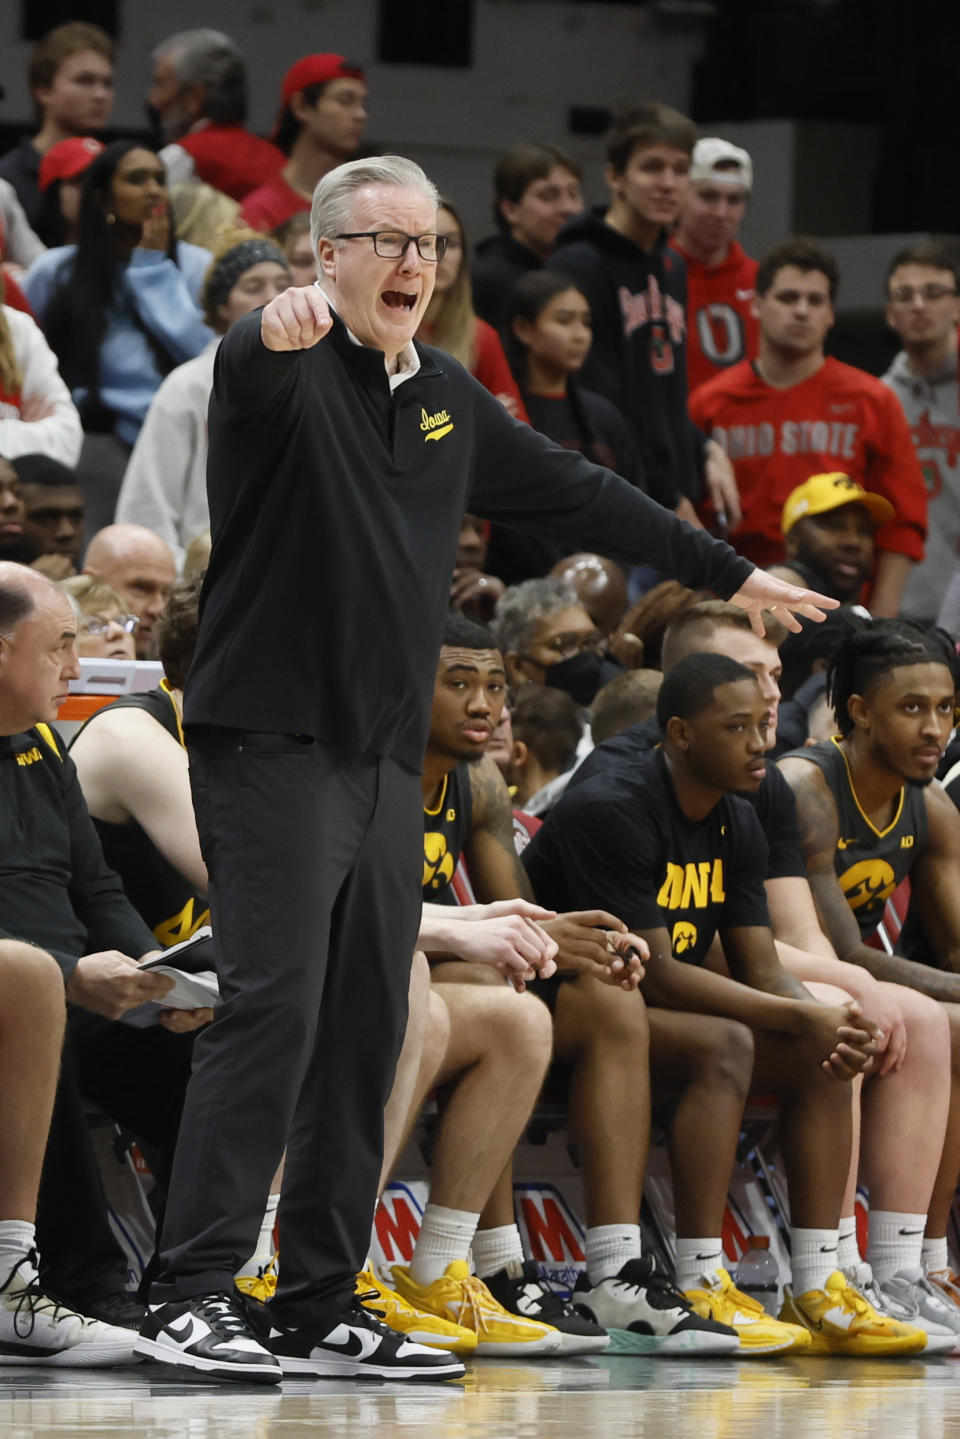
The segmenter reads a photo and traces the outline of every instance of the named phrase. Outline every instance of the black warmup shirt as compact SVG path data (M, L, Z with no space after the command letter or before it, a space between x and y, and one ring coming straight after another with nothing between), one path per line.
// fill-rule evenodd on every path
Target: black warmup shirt
M391 392L381 351L354 344L338 318L328 336L307 351L277 353L262 346L258 311L232 326L217 352L209 419L208 489L213 545L201 599L199 638L185 696L185 723L306 734L351 752L391 756L414 772L422 766L436 666L462 514L465 510L629 563L653 563L682 582L730 596L753 569L729 547L685 525L622 479L551 442L509 416L501 404L448 355L417 345L423 368Z
M769 755L765 777L756 793L741 796L754 809L766 840L768 855L765 879L806 876L793 791ZM661 743L662 735L656 719L628 728L595 748L574 772L569 784L570 789L599 773L614 774L620 766L629 764Z
M632 931L667 928L676 959L701 964L718 929L749 926L770 926L763 885L767 864L766 842L754 810L744 799L727 794L703 822L687 820L678 805L663 752L657 748L610 774L600 772L565 792L521 857L539 903L563 911L601 907L622 918Z
M454 905L458 902L451 886L455 870L471 827L472 819L472 800L469 765L461 761L444 777L439 798L433 807L424 806L424 840L423 901Z
M71 760L48 727L38 727L23 734L0 739L0 937L28 940L51 952L68 980L80 956L114 948L134 958L156 947L153 937L125 894L119 877L107 865Z
M164 947L188 939L202 926L211 923L207 899L195 892L181 873L167 860L141 825L134 821L117 824L94 818L94 824L101 842L106 863L119 874L126 894L152 932L157 945ZM179 743L184 743L174 702L164 683L147 693L124 696L97 713L102 714L118 708L143 709ZM97 716L93 716L82 728L97 724Z

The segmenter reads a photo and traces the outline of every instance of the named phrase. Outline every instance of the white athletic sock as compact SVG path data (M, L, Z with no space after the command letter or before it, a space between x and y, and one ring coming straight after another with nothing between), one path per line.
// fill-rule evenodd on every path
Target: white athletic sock
M922 1249L926 1215L870 1209L869 1218L869 1239L867 1256L875 1277L880 1282L891 1277L902 1269L919 1269L922 1264Z
M849 1270L861 1262L861 1256L857 1236L855 1216L841 1217L839 1228L839 1235L837 1267L845 1271Z
M678 1237L676 1241L677 1252L676 1263L676 1274L677 1286L681 1291L702 1287L702 1276L725 1266L721 1238L682 1238Z
M425 1209L409 1272L414 1282L421 1286L430 1284L442 1276L450 1263L459 1260L467 1261L479 1218L479 1214L428 1203Z
M472 1252L474 1268L477 1275L484 1279L495 1274L512 1262L523 1263L525 1257L520 1233L516 1223L485 1229L478 1229L473 1239Z
M813 1290L823 1289L827 1278L838 1268L838 1229L791 1228L792 1289L795 1295L801 1295Z
M922 1244L922 1257L921 1262L926 1273L937 1273L949 1270L950 1266L946 1237L933 1239L924 1237Z
M617 1224L591 1227L586 1230L585 1246L587 1273L590 1285L595 1286L605 1279L614 1277L627 1261L641 1256L641 1237L639 1224Z
M269 1264L275 1253L274 1241L273 1237L280 1195L277 1193L269 1195L255 1250L249 1260L237 1273L237 1277L260 1274Z
M0 1283L36 1246L35 1224L26 1221L15 1220L0 1221Z

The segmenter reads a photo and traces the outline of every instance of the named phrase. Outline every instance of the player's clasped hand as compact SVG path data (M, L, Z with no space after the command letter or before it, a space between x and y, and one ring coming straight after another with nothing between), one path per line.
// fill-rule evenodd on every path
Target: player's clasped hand
M303 287L290 287L277 296L264 308L261 318L261 339L266 348L275 351L291 351L307 349L319 342L331 329L332 321L328 304L321 290L314 285Z
M821 1067L830 1078L848 1081L869 1070L878 1049L878 1028L872 1021L863 1017L861 1006L854 1000L840 1006L818 1006L820 1014L811 1013L811 1040L819 1045L821 1055L826 1048L828 1057L821 1059Z
M629 932L623 922L607 911L595 910L563 914L541 926L558 944L557 967L561 970L587 974L603 982L634 990L643 979L645 963L649 958L649 949L643 940Z

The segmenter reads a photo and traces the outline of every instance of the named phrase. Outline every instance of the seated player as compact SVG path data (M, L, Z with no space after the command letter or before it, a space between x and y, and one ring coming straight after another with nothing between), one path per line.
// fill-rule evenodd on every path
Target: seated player
M133 1333L74 1312L45 1293L39 1280L35 1222L41 1173L53 1108L64 1033L65 1012L62 975L55 960L36 946L5 939L0 941L0 1238L0 1364L63 1368L108 1366L135 1362Z
M587 1199L586 1263L595 1284L606 1280L616 1299L602 1323L611 1330L612 1352L662 1354L685 1352L774 1352L806 1340L795 1327L760 1322L758 1313L746 1314L738 1331L730 1327L739 1304L724 1301L730 1324L699 1317L649 1258L641 1258L639 1215L649 1130L648 1011L635 988L638 975L610 954L626 942L624 922L605 909L593 909L543 922L542 927L558 944L557 962L568 977L558 988L547 984L542 991L554 1010L554 1055L570 1068L570 1112L581 1155ZM451 880L462 852L474 892L483 903L532 894L513 850L510 797L485 749L497 719L504 681L503 660L483 628L450 622L439 663L424 775L427 864L425 893L449 900ZM720 1197L723 1203L751 1067L749 1037L741 1027L707 1016L656 1014L663 1059L662 1090L679 1097L671 1132L672 1153L686 1183L681 1186L693 1235L705 1233L700 1217L701 1161L690 1162L723 1133L725 1145ZM510 1171L506 1169L484 1210L473 1249L476 1268L498 1299L510 1308L548 1305L550 1292L538 1283L535 1266L526 1263L515 1221ZM482 977L477 967L452 964L434 968L436 987Z
M432 1170L430 1197L411 1267L393 1269L397 1291L422 1311L470 1316L475 1309L489 1317L480 1336L480 1352L588 1352L608 1345L604 1329L577 1316L525 1266L519 1235L511 1222L509 1235L476 1233L481 1214L522 1133L537 1098L552 1046L550 1014L533 995L475 981L505 972L483 923L468 922L473 908L457 909L450 885L462 848L500 842L500 833L488 838L491 790L507 804L505 813L497 806L496 824L505 819L511 856L513 847L510 799L493 762L481 760L506 693L503 663L484 628L454 614L448 619L438 671L424 773L424 887L425 913L420 943L437 961L452 955L479 963L446 965L448 982L437 986L430 1003L443 1005L450 1034L439 1066L439 1081L457 1080L443 1118ZM543 972L541 951L564 954L562 936L553 934L553 914L523 903L518 907L542 922L522 921L528 933L517 938L530 963L525 971L505 971L519 986ZM598 937L585 916L580 931L603 955L603 968L613 982L637 983L639 961L616 958L628 939L620 922L609 916L609 934ZM420 1078L412 1107L413 1116L435 1075L428 1070ZM492 910L518 908L516 889ZM472 1245L477 1277L471 1280L466 1262ZM527 889L514 857L511 863L522 889ZM514 931L521 921L512 913L507 921ZM535 1320L542 1333L530 1333Z
M837 985L860 1002L884 1032L878 1046L882 1057L863 1088L861 1154L853 1157L841 1219L840 1265L881 1309L891 1303L901 1318L904 1304L928 1326L929 1348L945 1346L944 1330L957 1335L959 1314L914 1273L919 1261L919 1240L942 1152L949 1094L949 1039L946 1022L936 1003L920 995L874 981L865 971L839 962L818 923L800 851L795 808L789 789L776 767L771 765L752 800L770 849L764 887L780 961L805 983ZM667 673L691 653L726 654L747 665L757 676L770 703L768 739L777 726L778 628L772 625L766 638L757 637L735 608L715 600L693 605L668 628L662 658ZM645 752L661 740L661 730L656 723L625 731L615 743L601 746L586 760L575 782ZM858 1167L870 1190L873 1216L869 1254L874 1276L859 1262L854 1219ZM903 1243L903 1231L916 1230L914 1247ZM876 1278L881 1292L871 1287Z
M153 691L124 696L94 714L72 741L70 752L108 863L121 875L126 893L163 948L187 938L209 921L206 868L201 855L189 790L188 768L181 721L183 686L195 647L200 578L177 583L157 624L157 640L165 676Z
M779 962L771 933L763 886L767 860L763 830L746 796L764 781L769 706L752 671L727 656L694 654L681 661L665 678L656 704L663 745L619 768L599 772L570 788L525 852L524 862L540 901L557 906L590 902L616 908L651 950L643 988L648 1004L735 1020L753 1038L753 1085L781 1095L781 1138L790 1192L792 1283L786 1290L780 1319L808 1331L810 1352L843 1354L920 1352L928 1341L923 1329L898 1323L875 1311L837 1268L838 1226L852 1141L851 1091L846 1082L866 1070L874 1051L873 1028L855 1003L820 1004ZM577 1284L577 1306L603 1323L620 1300L616 1282L594 1283L588 1275ZM718 1235L732 1152L723 1170L715 1148L696 1158L703 1185L718 1187L711 1234ZM720 933L732 978L707 971L704 962L715 934ZM697 1304L712 1309L724 1288L719 1274L709 1288L692 1286ZM709 1253L710 1239L697 1241Z
M881 980L902 987L907 1001L912 991L940 1002L951 1026L952 1078L947 1137L927 1214L921 1254L912 1254L900 1267L924 1270L931 1282L956 1303L960 1290L949 1268L946 1233L960 1166L960 816L934 777L954 721L953 652L945 636L903 620L873 620L849 635L835 653L827 672L827 694L836 716L840 736L784 757L781 767L794 792L805 865L820 924L839 958ZM874 948L868 943L883 918L886 901L907 876L939 967L935 968Z

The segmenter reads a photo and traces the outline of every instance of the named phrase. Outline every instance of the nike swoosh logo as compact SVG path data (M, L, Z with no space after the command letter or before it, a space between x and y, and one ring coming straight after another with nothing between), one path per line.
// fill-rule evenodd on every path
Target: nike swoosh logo
M427 433L425 437L425 442L436 441L445 436L452 431L454 427L453 422Z
M924 1229L915 1229L899 1228L899 1236L912 1237L916 1237L925 1233Z
M753 298L755 291L752 289L736 289L735 293L738 300L745 301Z
M168 1322L165 1327L168 1333L172 1335L177 1339L185 1342L193 1337L194 1329L194 1321L192 1317L187 1316L182 1324L178 1327L171 1322Z
M323 1341L322 1348L334 1350L343 1354L348 1357L359 1357L363 1352L364 1346L360 1336L348 1330L348 1338L346 1343L338 1343L329 1338Z

